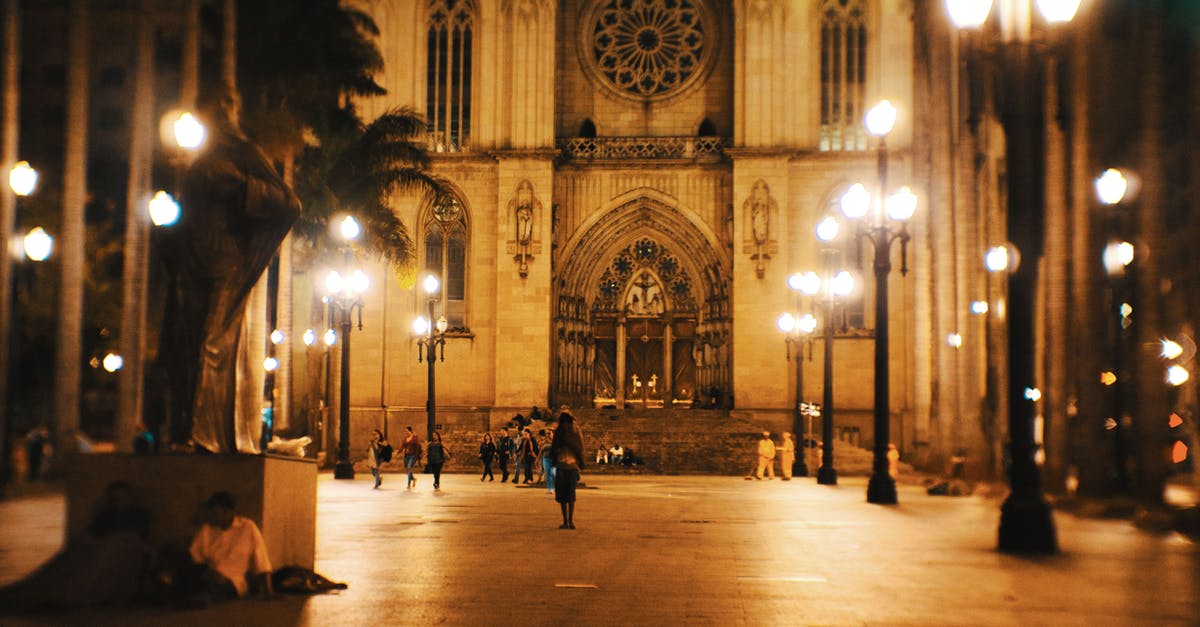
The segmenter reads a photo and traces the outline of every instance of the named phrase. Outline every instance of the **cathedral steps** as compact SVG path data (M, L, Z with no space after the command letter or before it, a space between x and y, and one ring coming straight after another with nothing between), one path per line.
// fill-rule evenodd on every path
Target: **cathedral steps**
M582 409L573 411L584 434L586 473L715 474L745 476L756 464L757 443L763 430L762 426L736 412L725 410L663 409L634 409L621 410ZM476 453L483 433L464 430L444 433L445 441L453 453L445 468L445 472L475 472L481 467ZM840 476L867 476L872 470L872 452L839 440L834 446L835 468ZM632 451L641 463L631 468L616 465L594 464L599 447L609 448L618 443L627 451ZM808 471L814 475L820 463L820 448L811 448L807 457ZM529 426L536 436L541 429L552 429L555 423L536 421ZM901 473L912 473L907 464L901 464ZM778 445L780 437L776 432L772 438Z

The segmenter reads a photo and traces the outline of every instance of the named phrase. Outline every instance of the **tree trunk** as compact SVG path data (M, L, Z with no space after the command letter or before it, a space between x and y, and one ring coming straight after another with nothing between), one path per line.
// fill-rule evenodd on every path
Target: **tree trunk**
M1063 130L1060 124L1059 82L1062 76L1058 63L1052 59L1048 68L1044 120L1046 153L1045 194L1045 232L1044 283L1045 287L1044 312L1042 401L1044 466L1044 486L1053 493L1061 493L1065 486L1067 458L1067 391L1066 380L1068 356L1066 339L1069 297L1067 279L1069 256L1067 197L1067 155Z
M87 189L88 86L90 41L88 0L71 0L69 4L67 91L63 178L62 221L59 243L61 276L57 337L53 416L56 421L55 438L58 463L74 449L74 438L80 426L82 335L85 261L85 208Z
M1139 168L1143 184L1137 204L1135 231L1139 257L1134 262L1135 278L1134 326L1137 400L1134 420L1137 496L1144 505L1154 507L1162 504L1167 470L1168 391L1163 379L1164 365L1159 354L1163 329L1160 251L1163 251L1161 229L1162 206L1166 201L1163 161L1161 157L1164 91L1163 76L1162 12L1157 3L1148 3L1145 8L1144 30L1141 34L1142 86L1140 101L1142 105Z
M7 176L17 159L19 145L18 140L20 41L20 13L18 0L6 0L4 19L4 62L2 115L3 121L3 140L0 146L0 169ZM0 488L7 483L9 476L9 445L8 434L10 425L8 385L9 341L12 316L12 259L10 255L0 253ZM16 197L9 185L3 184L0 193L0 242L9 242L13 238L16 212Z
M119 376L118 405L114 432L118 451L132 452L132 440L143 417L148 282L149 228L147 201L150 196L153 147L154 75L154 0L142 0L137 19L136 71L130 119L131 135L130 144L123 268L122 309L119 336L124 365Z

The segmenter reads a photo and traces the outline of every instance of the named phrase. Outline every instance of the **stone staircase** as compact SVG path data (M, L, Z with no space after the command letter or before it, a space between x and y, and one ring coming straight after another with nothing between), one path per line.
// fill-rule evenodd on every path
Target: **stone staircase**
M755 466L757 446L763 427L752 420L725 410L673 409L582 409L573 411L584 434L586 473L715 474L745 476ZM457 431L442 434L453 453L445 468L445 472L476 472L481 468L477 455L482 432ZM871 473L872 452L846 442L835 442L835 468L840 476L865 476ZM641 463L633 467L593 463L597 449L610 447L618 443L627 451L632 451ZM820 448L808 450L807 463L811 475L820 465ZM536 435L540 429L552 429L555 423L538 421L529 426ZM901 473L911 473L911 468L901 463ZM398 467L397 461L386 465L389 470ZM776 433L773 438L778 445L779 437Z

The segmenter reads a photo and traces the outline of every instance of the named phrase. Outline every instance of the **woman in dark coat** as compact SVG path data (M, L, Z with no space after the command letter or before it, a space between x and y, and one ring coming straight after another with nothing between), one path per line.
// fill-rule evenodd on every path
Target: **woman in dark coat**
M440 489L440 483L441 471L446 459L450 454L448 448L444 446L440 432L434 432L431 440L427 447L427 459L430 471L434 476L434 490Z
M583 466L583 449L582 434L575 422L574 416L567 411L563 411L558 418L558 425L555 430L550 455L555 467L555 499L560 505L563 521L559 529L575 529L573 518L576 496L576 489Z
M480 458L483 465L483 473L481 477L481 483L485 478L490 481L494 480L492 469L492 463L497 450L490 433L485 433L479 450Z

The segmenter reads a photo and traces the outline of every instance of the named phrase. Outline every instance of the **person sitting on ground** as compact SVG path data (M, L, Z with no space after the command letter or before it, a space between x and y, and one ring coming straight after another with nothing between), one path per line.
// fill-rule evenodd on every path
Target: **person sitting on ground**
M119 481L108 484L85 533L68 540L67 546L49 561L25 578L0 589L0 615L6 611L33 611L43 609L127 605L140 599L146 593L153 553L148 542L150 516L148 510L140 505L133 487L126 482Z
M250 590L249 574L253 576L259 592L266 598L272 597L271 566L266 546L259 528L253 521L236 513L236 501L228 491L217 491L204 502L205 521L197 531L190 546L189 553L195 566L190 578L192 586L190 601L205 606L208 602L246 596Z
M605 446L602 444L596 449L596 464L608 464L608 452Z
M618 442L608 450L610 462L613 464L622 464L625 453L623 448Z

